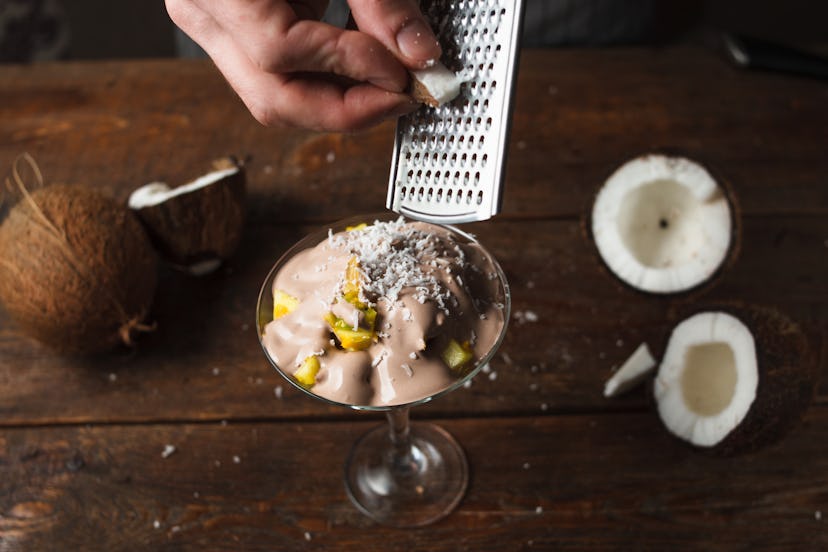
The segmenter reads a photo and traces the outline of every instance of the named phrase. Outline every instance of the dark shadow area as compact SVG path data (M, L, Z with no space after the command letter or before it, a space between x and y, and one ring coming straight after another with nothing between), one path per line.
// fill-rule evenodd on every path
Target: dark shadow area
M528 47L605 46L632 44L665 44L692 41L723 31L746 35L828 53L828 3L803 0L778 1L720 0L659 2L654 0L526 0L523 44ZM172 24L162 1L128 0L7 0L8 7L0 9L0 61L17 62L30 60L147 58L201 55L201 50Z

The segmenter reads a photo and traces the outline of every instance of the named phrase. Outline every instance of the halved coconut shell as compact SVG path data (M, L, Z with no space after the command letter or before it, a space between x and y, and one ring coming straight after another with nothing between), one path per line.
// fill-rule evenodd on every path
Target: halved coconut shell
M719 182L700 164L684 157L653 154L636 158L619 167L602 186L596 197L590 217L591 236L604 263L617 278L638 290L656 294L678 293L695 288L708 281L735 252L736 230L734 206L723 184Z
M806 338L797 324L776 310L753 306L726 305L722 308L697 313L678 324L670 336L653 388L661 419L671 433L695 446L716 454L729 455L753 451L780 440L800 419L812 401L817 381L817 362L808 347Z
M241 237L245 216L246 177L243 165L228 158L216 161L212 171L186 184L172 188L163 183L152 183L135 190L129 198L129 206L143 223L156 247L164 258L176 267L196 275L211 273L235 252Z

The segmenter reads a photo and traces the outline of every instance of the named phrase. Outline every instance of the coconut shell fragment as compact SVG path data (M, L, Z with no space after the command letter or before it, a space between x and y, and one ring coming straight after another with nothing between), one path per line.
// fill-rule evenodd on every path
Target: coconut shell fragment
M130 197L129 205L144 225L161 256L173 265L195 275L202 275L214 271L235 252L241 238L245 217L246 178L244 167L231 159L222 159L215 162L212 171L188 183L172 188L163 183L152 183L135 190Z
M97 192L80 186L49 186L27 195L14 206L0 228L0 298L11 316L28 335L61 353L95 353L110 349L120 343L131 344L136 332L148 329L144 322L150 308L156 285L156 255L142 227L129 210Z
M731 308L754 333L757 343L759 378L756 401L743 422L718 445L714 452L725 455L729 455L754 451L781 440L801 419L813 400L818 380L818 362L808 343L805 335L797 324L785 315L771 308L753 306L749 308Z
M673 330L654 384L654 392L661 418L671 433L712 454L727 456L755 451L782 439L802 417L813 399L818 379L818 362L799 326L782 313L770 308L752 305L726 304L688 317Z

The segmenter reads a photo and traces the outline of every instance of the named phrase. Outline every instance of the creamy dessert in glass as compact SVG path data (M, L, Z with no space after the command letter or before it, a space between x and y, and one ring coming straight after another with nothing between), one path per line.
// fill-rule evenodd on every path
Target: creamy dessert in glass
M406 220L389 213L351 218L310 234L284 253L271 270L260 291L257 309L257 326L263 351L273 366L298 389L322 401L364 411L384 411L389 423L366 433L352 448L345 465L345 488L354 505L379 523L400 527L415 527L431 523L452 512L464 494L468 483L468 463L461 447L449 433L432 423L409 423L409 409L452 391L474 376L488 362L504 339L510 308L510 294L504 273L493 257L474 237L453 227Z
M330 401L355 406L391 406L415 402L432 396L465 378L497 343L505 324L503 297L499 295L501 284L496 265L480 246L448 228L427 223L406 221L401 218L385 221L371 220L336 233L332 231L319 243L295 253L278 270L272 283L273 319L264 328L262 342L272 361L302 387Z

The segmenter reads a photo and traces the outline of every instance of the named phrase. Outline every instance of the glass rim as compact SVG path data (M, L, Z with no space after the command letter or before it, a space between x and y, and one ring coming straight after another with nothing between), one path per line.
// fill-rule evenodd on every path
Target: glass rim
M490 349L467 374L437 392L417 400L393 405L357 405L335 401L317 394L300 384L274 361L264 344L263 337L263 329L271 320L263 323L261 313L265 294L272 295L271 287L276 274L289 259L299 252L319 244L327 237L329 231L337 232L351 226L368 221L374 222L395 220L403 216L394 212L386 211L357 215L326 224L307 234L281 254L269 271L260 288L256 305L256 326L259 343L268 362L275 368L277 372L293 386L309 396L335 406L342 406L358 411L383 412L395 409L412 407L424 404L453 391L472 379L489 362L500 347L506 335L511 313L511 291L503 269L490 251L478 241L474 235L447 224L428 223L445 229L480 248L492 264L503 292L503 306L504 324L497 338ZM405 218L415 223L416 219Z

